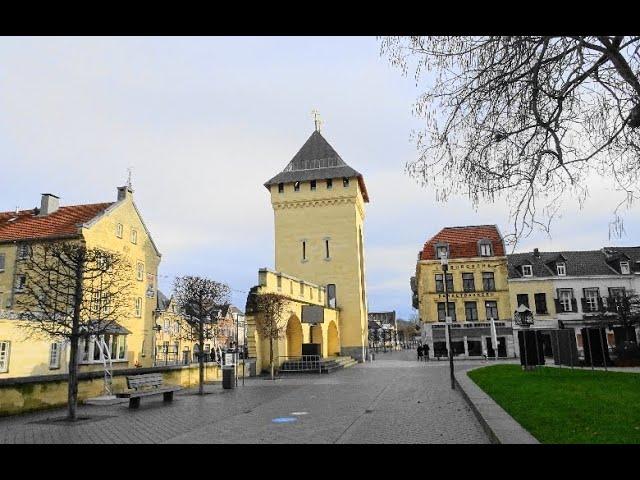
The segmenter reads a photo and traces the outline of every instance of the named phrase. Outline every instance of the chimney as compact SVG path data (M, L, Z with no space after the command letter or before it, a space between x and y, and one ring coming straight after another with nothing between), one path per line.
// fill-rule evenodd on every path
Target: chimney
M121 201L127 198L131 198L133 191L131 187L127 185L116 188L118 189L117 190L117 201Z
M59 197L55 195L48 193L43 193L41 197L41 204L40 211L38 216L46 216L53 213L58 210L59 206Z
M534 248L533 253L534 256L536 257L540 257L540 254L538 248Z

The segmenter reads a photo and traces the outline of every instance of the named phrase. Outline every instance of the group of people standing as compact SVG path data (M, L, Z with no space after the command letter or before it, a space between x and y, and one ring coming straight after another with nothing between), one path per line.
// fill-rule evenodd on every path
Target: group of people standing
M417 348L417 360L420 361L429 361L429 352L430 348L428 344L425 343L424 345L420 344Z

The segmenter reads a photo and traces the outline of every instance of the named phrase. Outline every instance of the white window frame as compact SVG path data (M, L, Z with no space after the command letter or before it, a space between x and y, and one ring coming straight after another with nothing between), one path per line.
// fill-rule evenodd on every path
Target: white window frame
M110 301L110 294L107 292L102 292L102 296L101 300L102 306L102 310L103 314L107 314L109 313Z
M5 270L5 255L4 253L0 253L0 272L4 272Z
M621 274L629 274L631 273L630 268L630 263L627 261L623 262L620 262L620 266Z
M50 344L49 363L49 369L60 369L60 361L62 346L61 342L53 342Z
M598 307L599 290L596 288L587 288L584 290L585 302L589 309L588 312L597 311Z
M142 297L137 297L135 300L135 311L136 317L140 318L142 315Z
M16 275L16 279L15 292L19 292L23 291L26 284L26 274L20 274ZM23 281L22 282L19 280L23 279Z
M480 243L480 252L481 256L485 256L487 257L492 256L492 251L491 244L487 242L482 242L484 243Z
M523 277L531 277L533 276L532 269L532 265L523 265L522 267L522 271ZM527 272L528 270L528 274Z
M0 373L4 373L8 372L9 368L9 364L11 347L11 341L0 341Z
M19 260L23 260L27 258L28 258L29 252L29 245L25 243L18 245L17 254L18 261Z
M124 230L123 225L122 223L117 223L116 228L116 237L123 239L123 231Z
M563 308L561 313L568 312L572 312L572 305L573 293L569 288L565 290L559 290L559 301Z
M556 264L556 269L558 277L559 276L566 276L566 263L562 262L560 262Z
M130 234L130 242L133 244L137 244L137 230L133 228L132 227Z
M138 281L144 281L144 263L138 261L137 264L136 273L136 277Z

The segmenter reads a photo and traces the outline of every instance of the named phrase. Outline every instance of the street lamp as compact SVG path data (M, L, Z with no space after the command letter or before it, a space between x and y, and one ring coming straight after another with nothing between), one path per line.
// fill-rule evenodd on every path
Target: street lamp
M448 260L447 251L442 249L440 252L440 258L443 272L445 297L445 313L447 344L449 359L451 383L452 390L455 390L455 382L451 336L451 327L452 319L449 313L449 300L448 302L449 295L447 283Z
M162 329L161 325L160 325L156 323L152 328L156 333L153 337L153 352L154 354L153 363L155 367L157 360L157 333L158 335Z
M524 358L524 365L521 367L525 370L528 370L532 368L528 365L527 340L527 334L531 325L533 325L534 321L533 312L529 308L524 305L519 305L517 309L514 311L513 318L514 322L522 328L523 336ZM536 350L536 363L537 365L538 353ZM521 365L522 363L522 354L521 356Z

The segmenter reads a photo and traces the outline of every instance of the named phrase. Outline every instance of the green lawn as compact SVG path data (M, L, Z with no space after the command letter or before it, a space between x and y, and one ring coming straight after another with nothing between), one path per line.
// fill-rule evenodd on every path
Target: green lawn
M601 443L640 444L640 374L633 373L562 369L548 367L526 372L518 365L493 365L468 372L469 377L488 394L518 422L542 443Z

